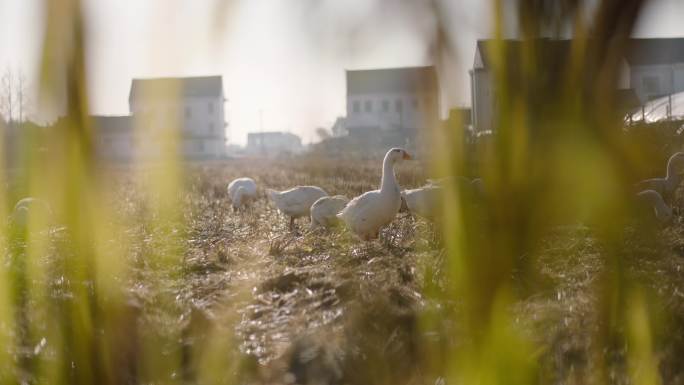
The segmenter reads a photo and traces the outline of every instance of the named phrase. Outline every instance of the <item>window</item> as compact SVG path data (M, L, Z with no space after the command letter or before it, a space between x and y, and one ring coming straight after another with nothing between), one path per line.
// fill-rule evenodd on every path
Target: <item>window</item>
M385 112L389 112L390 104L388 100L382 100L382 111Z
M656 94L660 93L660 89L659 78L656 76L646 76L642 78L642 85L646 93L655 94Z
M397 99L395 102L395 108L396 112L402 112L403 110L403 105L401 99Z
M213 102L210 102L208 105L208 112L209 114L213 114L214 112L214 106Z
M186 119L190 119L192 115L192 112L191 107L187 106L185 108L185 115Z
M214 133L215 127L214 123L212 122L210 122L209 125L209 131L210 133Z
M361 103L357 100L355 101L353 101L353 112L355 113L359 113L361 109L360 104Z
M372 101L370 100L366 100L364 104L364 108L365 112L371 112L372 110Z

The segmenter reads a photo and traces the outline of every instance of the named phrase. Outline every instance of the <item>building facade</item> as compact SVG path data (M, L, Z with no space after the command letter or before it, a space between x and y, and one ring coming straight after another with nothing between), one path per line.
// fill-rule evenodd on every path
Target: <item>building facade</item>
M344 128L349 135L356 136L369 135L373 136L390 133L408 143L414 143L419 132L439 121L439 91L435 67L426 67L416 67L362 70L346 70L347 96L347 115L344 121Z
M619 99L631 89L642 105L651 100L684 91L684 38L649 38L647 39L631 39L627 54L622 61L620 82L617 86L627 90L616 90ZM490 132L496 125L496 89L493 77L493 64L491 54L495 44L493 40L479 40L477 44L472 70L470 71L472 123L475 132ZM567 40L539 39L538 44L539 51L549 56L549 63L568 63L572 41ZM522 42L517 40L504 40L499 43L504 46L506 69L515 71L517 63L521 63ZM552 72L554 68L547 68L542 71ZM626 104L632 105L631 101Z
M252 156L257 156L274 157L286 155L292 155L301 153L303 149L300 137L294 134L286 132L265 132L261 133L249 133L246 149L246 153Z
M684 91L684 38L656 38L652 39L632 39L629 52L625 59L629 68L629 77L630 87L634 89L642 104L654 99Z
M145 141L140 144L151 144L144 151L153 157L158 149L154 146L155 138L170 132L179 131L181 155L188 159L222 158L226 152L226 129L224 105L225 100L221 76L204 77L133 79L129 97L129 108L138 131L144 132Z

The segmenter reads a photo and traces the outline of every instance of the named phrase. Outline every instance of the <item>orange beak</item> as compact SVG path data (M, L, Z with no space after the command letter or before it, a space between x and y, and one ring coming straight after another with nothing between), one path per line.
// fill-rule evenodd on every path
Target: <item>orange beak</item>
M408 152L404 152L403 157L404 160L412 160L413 158Z

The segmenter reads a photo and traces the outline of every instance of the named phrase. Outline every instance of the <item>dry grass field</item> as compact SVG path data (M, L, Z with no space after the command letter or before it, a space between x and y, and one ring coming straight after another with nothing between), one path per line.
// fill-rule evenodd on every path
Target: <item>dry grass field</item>
M308 232L308 221L300 218L296 233L288 232L288 222L264 197L263 188L284 189L297 184L316 184L330 193L354 196L378 185L379 163L373 160L342 165L333 161L296 159L281 161L248 160L190 166L186 171L187 189L181 200L183 219L176 228L150 226L149 213L126 171L116 170L116 205L127 231L110 234L109 243L124 245L125 269L112 273L125 301L116 307L106 298L99 298L97 307L107 312L102 325L90 325L99 351L109 351L115 383L167 383L442 384L451 367L449 352L471 338L460 333L461 299L450 296L448 254L443 247L443 237L434 225L401 212L379 241L367 246L343 230ZM596 366L606 366L614 383L626 383L630 369L624 344L596 343L602 327L597 305L607 269L603 247L587 227L576 225L553 228L529 255L540 290L527 290L529 275L514 276L520 298L509 311L513 320L535 348L533 355L542 383L581 384L599 380ZM14 346L8 348L15 362L2 369L24 371L14 374L30 383L45 378L59 359L70 356L78 346L64 346L50 338L53 318L61 316L79 290L97 293L92 281L66 280L62 270L70 231L57 225L27 239L15 238L3 261L21 273L27 242L48 242L48 254L39 258L46 267L45 282L14 280L22 322ZM679 223L648 238L637 236L635 229L625 229L628 242L620 252L626 274L644 286L654 313L662 315L646 328L657 330L650 342L666 383L684 383L680 360L684 352L684 227ZM250 209L234 214L227 197L226 183L238 176L252 176L260 186L260 198ZM398 166L398 181L404 187L420 186L426 178L421 165L416 162ZM50 294L49 305L28 294L36 287L44 287ZM165 253L181 255L179 260L164 260Z

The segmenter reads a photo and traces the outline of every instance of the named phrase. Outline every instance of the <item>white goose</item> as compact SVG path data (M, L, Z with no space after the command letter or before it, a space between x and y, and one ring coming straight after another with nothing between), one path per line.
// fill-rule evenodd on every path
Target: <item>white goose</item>
M399 211L401 204L400 190L394 174L394 164L412 158L403 148L393 148L387 152L384 158L380 189L367 192L349 202L337 217L343 220L350 229L363 240L367 241L378 237L380 229L391 222Z
M280 192L270 189L267 190L267 195L273 202L278 209L285 215L290 217L290 230L294 229L294 221L296 218L310 215L311 206L320 198L328 195L324 190L319 187L313 186L299 186L288 190Z
M233 210L236 211L244 205L256 199L257 195L257 186L254 180L247 177L234 179L228 186L228 194L231 200Z
M637 198L646 210L651 210L657 220L663 223L668 223L673 217L673 209L667 205L660 194L656 191L652 190L645 190L636 194Z
M334 226L339 223L339 219L335 216L349 203L349 199L346 196L340 195L319 198L311 207L311 228L313 229L319 227L325 227L325 228Z
M402 191L401 194L406 204L408 211L424 218L432 221L436 220L439 214L439 210L441 206L443 190L442 188L434 185L429 185L424 187Z
M667 202L671 202L676 190L682 181L682 172L684 169L684 152L677 152L670 157L667 164L666 177L647 179L636 184L636 191L651 190L656 191Z
M21 227L26 227L31 216L35 216L44 221L51 222L54 218L54 214L49 203L39 198L30 197L26 197L17 202L12 213L12 220L15 225Z

